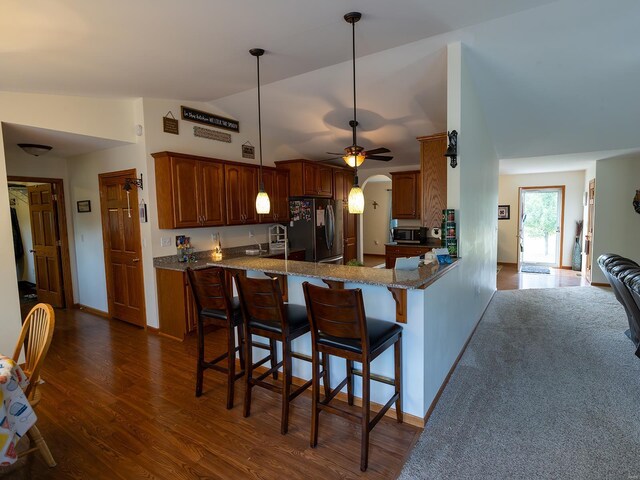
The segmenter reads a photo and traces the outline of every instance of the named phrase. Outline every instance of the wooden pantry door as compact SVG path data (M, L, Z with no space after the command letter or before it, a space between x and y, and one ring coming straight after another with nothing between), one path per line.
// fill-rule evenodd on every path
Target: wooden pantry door
M123 187L127 178L136 179L136 170L123 171L100 174L99 179L104 253L107 287L109 316L142 327L146 326L140 230L137 187L132 186L127 200L127 194Z

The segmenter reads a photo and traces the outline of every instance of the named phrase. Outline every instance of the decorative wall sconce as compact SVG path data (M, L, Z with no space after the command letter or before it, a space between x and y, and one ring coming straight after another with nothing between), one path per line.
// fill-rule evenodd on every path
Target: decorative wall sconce
M458 131L454 130L448 133L448 146L446 152L444 156L450 158L450 166L454 169L457 165L457 141Z
M143 191L143 176L141 172L140 177L141 178L126 178L123 186L123 190L127 192L131 191L134 186L139 188Z
M633 205L636 212L636 213L640 214L640 190L636 190L636 193L633 201Z

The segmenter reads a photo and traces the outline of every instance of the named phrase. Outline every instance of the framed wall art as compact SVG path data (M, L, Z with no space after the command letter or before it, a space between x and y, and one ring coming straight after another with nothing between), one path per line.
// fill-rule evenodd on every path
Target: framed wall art
M509 220L510 218L510 205L499 205L498 208L498 220Z

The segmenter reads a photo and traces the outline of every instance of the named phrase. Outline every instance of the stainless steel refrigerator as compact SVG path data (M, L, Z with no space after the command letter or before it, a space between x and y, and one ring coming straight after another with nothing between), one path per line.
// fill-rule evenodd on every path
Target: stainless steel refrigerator
M331 263L343 264L343 205L341 200L325 199L302 197L291 197L290 202L290 211L291 219L288 231L288 237L291 249L305 248L306 252L305 260L310 262Z

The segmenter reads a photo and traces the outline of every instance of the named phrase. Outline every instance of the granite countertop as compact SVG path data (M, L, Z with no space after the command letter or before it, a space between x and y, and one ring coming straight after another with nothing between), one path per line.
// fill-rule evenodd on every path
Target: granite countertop
M188 268L196 269L205 268L212 262L212 250L195 252L194 253L196 261L190 262L179 262L176 255L171 255L160 257L153 258L153 264L155 268L180 271L184 271ZM242 258L268 258L283 254L285 250L269 251L267 245L263 243L261 246L266 252L260 255L250 256L244 252L248 249L255 249L258 245L256 244L238 247L227 248L223 248L222 255L224 260ZM290 249L289 254L305 251L304 249Z
M287 260L244 256L235 258L224 258L220 261L209 261L208 264L232 269L261 271L267 273L309 277L344 282L365 284L404 289L419 289L424 288L458 265L460 259L453 259L453 264L440 265L436 263L429 263L415 270L401 270L348 266L342 265Z

